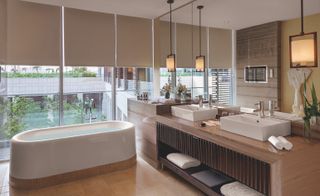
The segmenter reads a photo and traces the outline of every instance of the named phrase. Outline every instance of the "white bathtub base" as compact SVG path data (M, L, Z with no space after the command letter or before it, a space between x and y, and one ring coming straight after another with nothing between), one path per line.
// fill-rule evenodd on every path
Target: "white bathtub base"
M42 188L69 182L85 178L94 176L113 172L121 170L124 170L134 166L136 163L136 156L133 157L127 160L119 162L91 168L56 175L42 178L34 179L20 179L10 176L10 183L9 181L10 186L16 189L23 190L28 190Z

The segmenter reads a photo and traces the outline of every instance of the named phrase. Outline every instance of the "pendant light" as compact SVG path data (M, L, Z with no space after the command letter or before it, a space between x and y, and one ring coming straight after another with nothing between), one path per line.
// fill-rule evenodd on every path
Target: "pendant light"
M204 6L201 5L197 6L197 9L199 9L199 56L196 56L196 62L195 62L196 64L195 69L196 67L196 72L204 72L205 68L205 56L201 55L201 10L204 8L202 7Z
M289 37L290 51L290 66L291 68L304 67L317 67L317 32L307 33L304 32L304 17L303 10L304 12L303 4L303 0L301 0L301 30L300 34L291 36Z
M167 56L166 61L166 65L168 72L174 72L176 71L176 67L175 54L173 54L172 49L172 5L174 2L174 0L168 0L167 2L170 6L170 54Z

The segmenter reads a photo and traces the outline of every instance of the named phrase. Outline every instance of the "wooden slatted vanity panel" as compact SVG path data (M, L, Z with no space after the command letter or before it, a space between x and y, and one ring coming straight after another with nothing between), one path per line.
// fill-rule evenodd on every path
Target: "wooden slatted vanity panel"
M182 131L157 122L157 130L158 150L161 150L161 143L169 146L175 150L193 157L197 159L202 163L213 169L217 170L254 189L266 195L270 195L270 165L264 162L248 156L218 145L210 141L205 140L186 133ZM158 152L159 156L164 155L170 152Z

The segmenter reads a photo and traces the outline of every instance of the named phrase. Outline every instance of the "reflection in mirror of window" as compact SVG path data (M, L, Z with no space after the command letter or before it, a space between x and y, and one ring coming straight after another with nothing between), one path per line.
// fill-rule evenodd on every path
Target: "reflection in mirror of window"
M187 87L188 91L192 94L193 99L200 95L204 95L205 89L204 81L208 81L208 91L218 103L228 104L232 104L232 73L231 68L227 69L209 69L208 80L205 80L204 77L207 77L205 72L197 72L192 68L177 68L176 75L177 85L179 82ZM160 68L160 89L167 83L172 84L171 78L171 74L164 68Z
M116 120L127 120L128 115L127 110L127 98L135 98L143 93L147 93L150 100L153 96L153 90L152 86L153 76L153 68L129 67L117 67L116 70Z

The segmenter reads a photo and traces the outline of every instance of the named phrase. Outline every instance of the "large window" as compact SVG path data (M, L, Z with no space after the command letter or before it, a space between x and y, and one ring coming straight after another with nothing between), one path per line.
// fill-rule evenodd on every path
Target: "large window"
M23 131L38 128L50 127L59 125L59 105L58 101L59 95L59 67L55 66L1 66L1 79L0 110L0 149L1 147L0 160L7 159L9 158L9 144L8 140L16 134Z
M83 66L75 67L70 67L68 66L64 68L64 106L63 110L64 121L63 119L65 125L72 124L77 124L93 122L112 119L112 112L111 79L108 77L111 77L110 73L112 70L112 68L104 67L87 67Z

